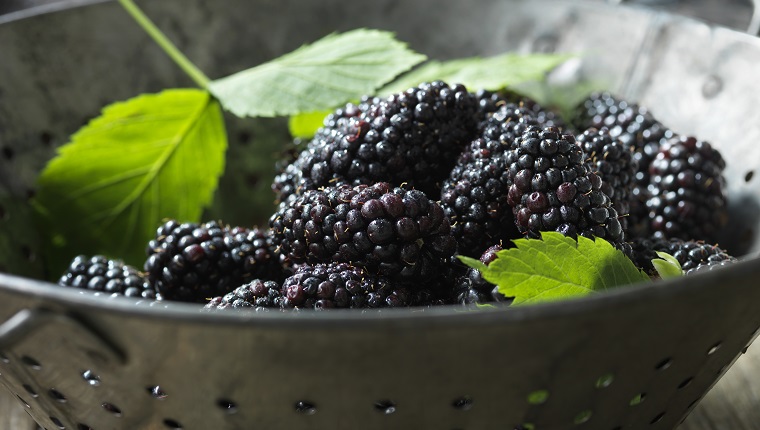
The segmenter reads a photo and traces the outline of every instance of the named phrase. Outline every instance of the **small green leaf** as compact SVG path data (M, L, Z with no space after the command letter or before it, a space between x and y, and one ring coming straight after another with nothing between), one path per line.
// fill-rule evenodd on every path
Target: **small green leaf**
M477 259L461 255L457 255L457 258L467 266L480 271L483 272L487 270L487 266L479 260Z
M289 118L288 125L291 136L295 138L312 138L318 129L323 126L323 122L326 116L330 114L333 110L324 110L322 111L308 112L294 115Z
M54 234L62 236L67 251L91 255L98 253L121 258L129 263L141 266L144 259L144 247L164 218L175 218L182 221L198 221L203 208L210 203L220 175L224 169L224 159L227 142L221 108L206 90L177 89L138 97L106 107L100 116L78 131L44 170L38 180L38 191L34 203Z
M546 74L563 62L573 56L569 54L522 54L509 53L486 58L474 57L443 62L435 61L428 62L401 77L379 91L379 94L384 95L404 91L423 82L435 80L442 80L451 84L456 83L461 83L471 90L485 89L494 91L524 83L543 79Z
M376 30L358 29L340 34L331 34L310 45L306 45L290 53L250 69L211 82L208 87L226 109L238 116L267 117L317 111L335 107L346 102L374 92L383 85L425 59L424 55L413 52L403 43L395 39L392 33Z
M656 254L661 258L656 258L651 260L654 267L662 279L666 279L675 277L679 277L684 275L681 265L677 259L668 253L657 251Z
M508 297L515 297L513 304L517 305L558 300L581 296L615 287L649 280L648 276L636 268L631 260L605 240L598 238L594 240L579 236L577 241L556 232L542 232L542 239L518 239L514 241L516 248L499 251L495 260L480 270L486 280L497 285L500 293ZM472 261L462 259L472 268Z

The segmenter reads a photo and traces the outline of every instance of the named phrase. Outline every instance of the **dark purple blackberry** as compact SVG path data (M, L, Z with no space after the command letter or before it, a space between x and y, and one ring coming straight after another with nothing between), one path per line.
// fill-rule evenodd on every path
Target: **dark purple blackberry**
M395 283L384 277L370 274L363 268L344 263L335 263L331 264L302 265L297 268L294 274L285 280L281 289L283 308L313 309L320 310L334 308L371 308L404 307L413 305L416 296L413 289Z
M693 268L685 271L685 275L691 275L702 272L709 271L723 267L729 266L737 261L734 257L729 259L721 260L708 261L704 263L700 264Z
M349 105L326 119L325 124L295 161L276 177L272 187L279 201L285 201L292 195L327 186L370 184L382 181L398 185L405 183L432 195L438 195L440 184L454 165L457 156L471 139L475 131L475 101L462 85L450 86L437 80L385 98L366 98L357 106Z
M148 274L150 282L166 300L205 302L210 298L224 295L233 289L254 279L264 279L281 281L284 277L281 256L277 253L268 233L257 228L250 229L239 227L228 228L215 221L208 222L204 224L188 223L181 224L174 220L169 220L157 229L156 237L149 242L146 250L148 257L144 269Z
M627 217L630 211L630 201L634 184L634 176L637 169L636 163L632 158L631 148L618 140L611 137L607 129L601 129L589 128L577 137L577 141L586 155L589 168L601 178L602 182L601 190L610 198L613 207L618 212L623 230L627 232Z
M485 280L478 269L468 268L466 275L458 277L456 279L453 292L454 296L453 302L460 304L469 305L482 303L507 301L507 298L501 294L496 286ZM482 254L479 259L482 263L488 265L497 258L497 252L503 249L501 245L492 245Z
M315 263L348 262L364 267L372 274L405 278L425 278L436 272L456 251L456 240L451 236L449 222L439 204L431 200L421 191L402 187L394 188L385 182L371 185L329 187L319 190L310 190L289 202L281 204L279 209L270 219L274 239L283 253L294 263Z
M573 121L577 129L582 130L593 127L598 129L607 128L611 137L618 139L633 150L633 161L638 165L634 178L634 185L631 193L630 210L627 220L631 231L636 237L646 237L650 235L646 205L646 201L649 197L647 189L649 182L649 165L658 152L661 144L674 137L675 133L656 120L652 114L645 108L614 96L607 92L593 94L582 103L578 110L578 115Z
M254 280L237 288L223 296L218 296L212 299L205 305L204 309L235 309L252 308L257 311L264 310L271 308L280 308L283 300L280 290L281 285L274 281L255 279Z
M725 225L728 216L726 207L725 180L722 173L725 167L725 163L719 152L709 144L691 137L682 136L671 140L661 146L660 151L650 165L650 183L648 189L650 197L647 201L651 228L653 236L663 238L697 239L711 242L716 240L718 231Z
M476 113L479 125L478 130L480 133L485 126L485 122L503 107L507 105L512 105L519 108L524 112L530 114L540 126L554 126L564 130L568 127L555 112L542 106L537 102L529 97L522 95L507 89L496 92L485 90L480 90L474 94L477 106Z
M729 264L736 261L736 258L730 255L717 245L711 245L701 241L685 240L675 238L671 239L652 238L648 239L637 238L632 242L634 253L634 263L648 273L656 273L650 259L657 258L655 251L668 253L678 260L684 272L690 273L702 266L723 263Z
M489 244L508 241L521 236L515 225L511 206L506 202L509 186L507 152L511 149L514 142L531 125L539 125L534 117L524 109L514 104L504 104L492 116L483 122L483 129L480 137L474 140L460 156L456 164L443 184L441 192L441 205L452 224L452 233L457 240L460 254L471 256L480 255Z
M146 276L135 268L125 264L119 260L112 260L100 255L89 258L81 255L74 258L67 269L58 281L59 285L66 287L77 288L117 295L121 295L129 297L139 297L153 299L157 297L155 291L150 285Z
M571 237L578 235L603 238L618 247L624 247L624 236L617 212L611 205L610 198L601 190L602 182L600 177L588 168L585 155L571 134L562 135L556 127L541 128L531 126L520 138L516 147L508 152L510 186L508 194L508 203L512 206L517 228L529 238L539 238L542 231L556 231Z

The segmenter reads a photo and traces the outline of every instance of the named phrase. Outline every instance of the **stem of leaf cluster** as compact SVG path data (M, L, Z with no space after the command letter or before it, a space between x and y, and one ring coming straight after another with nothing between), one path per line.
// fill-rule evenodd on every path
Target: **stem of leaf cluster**
M123 7L181 69L198 85L202 88L206 89L210 81L208 77L189 60L165 35L139 8L132 0L118 0Z

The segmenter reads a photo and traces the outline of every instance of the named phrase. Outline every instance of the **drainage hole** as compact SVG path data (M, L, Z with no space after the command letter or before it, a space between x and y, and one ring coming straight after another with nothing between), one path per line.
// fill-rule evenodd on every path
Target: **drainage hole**
M0 362L6 364L10 362L9 358L4 354L1 351L0 354Z
M295 403L295 410L300 413L307 415L311 415L316 414L317 410L316 406L312 403L307 401L299 401Z
M38 395L34 389L29 385L27 384L23 384L23 388L34 398L37 398L38 396Z
M749 182L753 179L754 173L754 171L748 171L745 175L744 180L746 181L744 182Z
M30 367L35 370L40 370L42 367L40 363L38 361L31 357L27 356L23 356L22 358L22 362Z
M112 404L106 402L101 405L104 410L112 414L117 417L121 417L122 415L122 411L116 406Z
M661 421L665 414L665 412L661 412L650 421L650 424L654 424L660 421Z
M682 389L689 385L692 381L693 379L694 378L690 377L686 379L678 385L678 389Z
M65 430L65 427L59 419L55 417L51 416L50 415L50 420L56 425L58 429L63 430Z
M94 430L89 425L81 423L78 423L77 426L77 430Z
M11 148L6 146L2 148L2 155L6 160L10 161L14 158L15 154L14 150Z
M599 389L606 388L610 386L614 380L614 375L610 373L602 376L596 381L595 386L595 387Z
M229 400L225 399L219 399L217 402L217 406L228 414L233 414L237 412L237 405L233 402Z
M714 354L721 346L721 342L718 342L712 346L707 352L707 354L708 356Z
M163 424L168 428L174 430L182 430L182 425L176 421L171 419L164 419Z
M662 371L667 369L671 367L672 363L672 358L668 357L658 363L655 367L656 370Z
M383 400L375 402L374 406L376 410L383 414L388 415L392 414L396 412L396 405L394 401L388 400Z
M635 406L640 404L643 403L646 398L647 393L642 392L633 397L630 402L630 406Z
M456 399L452 402L452 407L456 409L465 411L471 409L473 405L473 398L469 396L463 396Z
M544 403L547 401L549 394L548 390L537 390L528 394L527 399L528 403L532 405L539 405Z
M49 391L49 395L55 400L61 403L65 403L67 400L66 398L62 393L57 390L53 388L52 387Z
M593 414L591 410L586 410L581 412L574 418L573 423L577 425L582 424L588 422L591 418Z
M82 374L83 379L90 385L94 387L99 386L101 382L99 376L94 373L94 372L90 370L85 370Z
M169 396L162 390L160 386L150 386L146 388L147 392L153 397L157 399L162 400Z

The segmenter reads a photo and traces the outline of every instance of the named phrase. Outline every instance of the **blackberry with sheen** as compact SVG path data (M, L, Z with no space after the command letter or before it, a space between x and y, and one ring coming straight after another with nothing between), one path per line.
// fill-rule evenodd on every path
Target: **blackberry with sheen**
M349 105L325 119L325 124L295 161L276 177L272 187L279 201L285 201L291 195L328 186L370 184L382 181L398 185L405 183L432 195L438 195L440 184L454 165L457 156L472 137L476 125L474 97L461 85L450 86L440 81L431 82L385 98L366 98L357 106Z
M302 265L297 268L294 274L286 279L283 284L281 290L283 308L314 309L319 310L333 308L371 308L402 307L414 305L417 295L415 291L400 284L391 281L385 277L369 274L364 268L345 263L335 263L331 264Z
M507 298L498 291L498 287L490 283L483 278L479 270L471 268L468 268L465 275L456 278L453 293L453 301L458 304L469 305L482 303L507 301ZM504 248L500 245L492 245L482 254L479 259L482 263L488 265L497 258L496 253Z
M602 184L601 178L587 167L585 154L570 133L562 135L556 127L541 128L531 126L522 135L514 148L508 152L510 186L508 193L508 202L512 207L518 229L530 238L539 238L542 231L556 231L568 236L600 237L622 248L624 236L617 212L611 205L610 198L601 190Z
M533 99L508 90L503 90L496 92L484 90L480 90L475 93L476 106L476 114L478 121L478 132L482 132L488 120L505 106L511 105L515 107L519 107L523 112L531 115L537 123L543 126L554 126L564 130L568 127L554 111L545 108Z
M514 104L507 104L502 106L482 124L483 129L479 138L475 139L460 156L456 164L443 184L441 192L441 205L452 224L452 233L458 242L460 254L471 256L480 255L489 244L521 237L516 228L511 206L506 202L509 185L507 153L512 147L514 142L529 126L539 124L535 117L523 108Z
M181 223L170 219L157 229L155 238L148 243L147 250L148 257L144 269L148 274L150 282L164 298L170 300L202 302L217 296L223 296L235 288L254 279L279 278L279 261L264 233L256 229L250 230L239 228L229 229L214 220L203 224L191 223Z
M274 239L286 256L294 263L315 263L349 262L367 269L369 273L402 278L424 278L432 276L456 251L456 242L450 232L449 222L439 204L431 200L421 191L404 187L392 187L386 183L370 185L327 187L320 190L309 190L299 197L280 205L279 209L270 219Z
M590 128L577 136L577 140L587 157L586 161L591 171L597 174L602 180L602 192L609 196L613 207L618 212L623 230L627 232L627 217L630 211L630 202L634 185L634 178L637 166L632 157L631 149L610 135L607 129L600 129Z
M608 128L611 137L618 139L625 145L631 148L633 152L633 160L638 167L634 177L634 185L631 192L630 211L627 220L633 233L639 237L646 237L650 234L648 222L648 212L646 208L646 201L649 197L647 189L649 182L649 165L658 152L661 145L676 134L662 124L645 108L633 103L618 98L607 92L593 94L582 103L578 110L578 114L574 121L574 125L581 131L592 127L597 129Z
M691 273L705 265L728 264L735 262L736 258L730 255L717 245L713 245L700 241L676 239L644 238L637 238L632 241L633 253L633 260L636 265L652 276L657 276L651 260L655 258L660 258L656 255L657 251L670 254L679 262L684 272Z
M274 281L268 280L254 279L254 280L237 288L223 296L218 296L212 299L205 305L205 309L240 309L251 308L257 311L281 307L283 299L280 290L281 285Z
M117 295L123 295L129 297L139 297L151 299L156 299L156 294L143 273L119 260L115 260L99 255L88 258L84 254L74 258L64 273L58 281L59 285L66 287L77 288Z
M709 144L692 137L681 136L670 140L661 146L660 150L650 166L650 183L648 189L650 196L646 203L650 220L650 227L655 237L705 240L711 242L717 240L717 233L725 224L727 220L726 198L724 193L725 181L722 173L726 165L718 151Z

